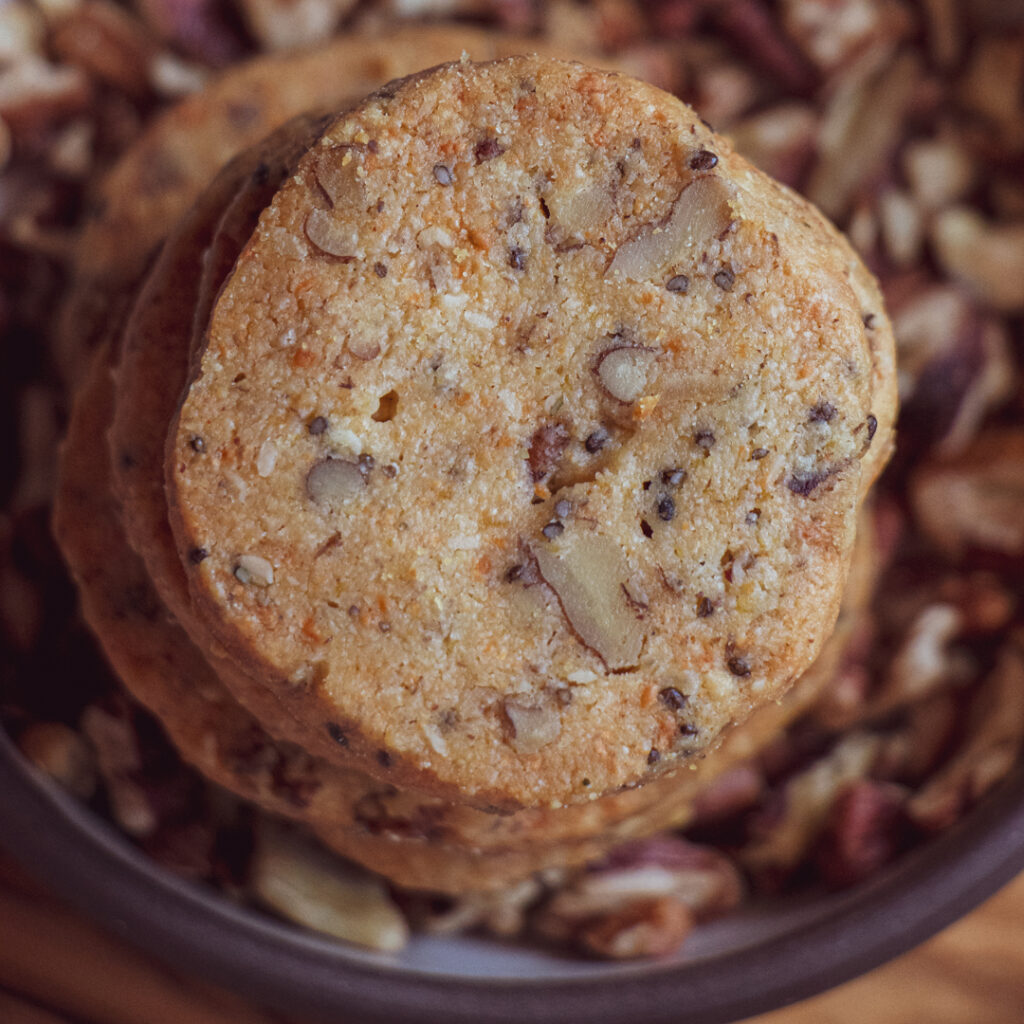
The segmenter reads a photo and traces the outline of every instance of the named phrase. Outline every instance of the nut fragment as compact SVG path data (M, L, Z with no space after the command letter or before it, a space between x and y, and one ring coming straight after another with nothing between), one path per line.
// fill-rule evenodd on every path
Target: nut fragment
M362 254L361 250L358 231L354 225L335 218L330 211L315 209L308 214L304 226L306 237L315 247L328 255L347 260L353 259Z
M679 262L695 262L710 243L728 229L733 219L731 190L719 176L711 174L697 178L684 188L675 202L666 222L644 226L639 234L619 247L609 267L610 273L638 281L650 279L662 275L673 264Z
M292 832L263 823L251 867L251 882L254 892L269 906L287 918L312 929L361 946L388 952L402 950L408 939L408 926L403 916L392 902L382 881L354 868L339 858L332 857Z
M620 346L605 350L598 359L597 374L605 390L613 397L625 403L632 403L642 396L648 385L650 370L655 361L657 354L653 349L636 346Z
M818 127L818 116L812 108L804 104L784 103L753 115L733 126L731 133L736 149L767 173L789 184L795 184L814 150Z
M554 221L568 236L585 237L590 233L603 231L614 213L614 206L609 188L599 184L592 183L583 188L546 194L544 198Z
M89 799L95 790L97 777L94 753L80 733L61 723L53 722L39 722L28 727L18 738L18 745L25 757L70 792L82 799Z
M377 340L355 333L349 336L347 340L348 351L357 358L363 361L371 361L379 356L381 352L381 346Z
M830 71L847 63L884 31L884 18L893 16L885 5L869 0L782 0L782 21L788 35L793 38L810 60L824 71Z
M938 210L962 198L970 190L974 177L974 168L969 149L954 138L939 137L914 141L907 146L903 156L903 167L915 199L925 209Z
M720 852L675 837L663 836L619 846L602 862L577 875L542 907L534 923L542 934L557 941L572 942L592 953L618 959L669 953L683 941L695 922L713 917L739 904L743 894L743 883L735 866Z
M1015 370L1006 330L992 316L985 316L957 285L926 287L897 305L893 322L898 343L901 425L905 443L932 446L943 455L959 453L970 443L984 417L1015 390Z
M955 207L940 213L933 226L932 239L939 262L948 273L964 282L980 300L994 309L1010 313L1024 311L1024 223L989 224L976 212L965 207Z
M504 700L504 708L513 728L512 746L518 753L525 754L535 753L556 739L560 733L561 721L557 711L552 707L533 704L521 698L511 697Z
M331 457L316 462L306 477L306 488L308 496L316 503L336 510L359 494L366 486L365 477L358 464L349 461Z
M909 800L908 812L917 825L932 830L941 829L954 823L966 808L974 803L1006 774L1019 755L1024 737L1024 658L1015 643L1004 650L994 670L974 698L964 740L957 752L933 778Z
M850 886L868 877L896 856L904 842L903 815L907 792L902 787L870 780L857 780L841 792L832 807L816 851L816 861L824 880L835 887Z
M971 548L998 552L1008 555L1024 554L1024 459L1024 431L1008 429L984 432L958 459L924 465L912 478L910 492L914 512L923 530L936 545L952 557L960 557Z
M360 163L353 146L338 146L321 154L314 165L314 173L317 181L335 208L360 205L365 201L365 189L357 174Z
M588 952L610 959L628 959L663 956L675 951L683 942L694 926L693 915L681 901L673 897L664 897L659 899L639 901L582 926L575 939Z
M543 580L554 590L569 624L583 644L595 651L611 670L627 669L636 665L644 642L643 626L630 607L621 583L629 577L629 571L619 546L612 539L596 534L569 530L556 543L536 543L531 548Z
M543 424L532 435L528 451L528 464L532 480L536 482L541 481L552 475L558 468L571 437L568 428L564 423L557 421Z
M740 852L740 860L750 870L761 877L784 876L798 866L826 823L833 800L846 786L867 775L878 751L880 742L878 737L864 732L852 732L841 739L830 753L790 779L784 788L784 809L781 817Z
M962 667L949 648L962 628L963 618L956 608L949 604L933 603L922 609L905 631L902 641L893 658L883 683L870 702L869 713L876 717L912 703L942 688L958 681Z
M830 102L820 134L819 149L821 156L807 185L807 196L828 216L837 217L844 213L856 192L885 166L888 157L899 141L904 120L910 108L922 71L917 55L905 53L885 66L866 84L859 75L852 74L843 80Z
M115 820L128 834L137 837L149 836L156 831L159 821L155 808L142 787L137 781L142 763L142 755L132 713L125 700L112 709L91 705L86 708L80 720L81 729L95 750L98 770L105 786Z
M265 51L280 51L305 47L329 37L336 24L354 5L355 0L241 0L240 5L245 22Z
M234 573L240 582L253 584L259 586L270 586L274 580L274 572L273 567L269 561L261 556L246 553L238 558Z

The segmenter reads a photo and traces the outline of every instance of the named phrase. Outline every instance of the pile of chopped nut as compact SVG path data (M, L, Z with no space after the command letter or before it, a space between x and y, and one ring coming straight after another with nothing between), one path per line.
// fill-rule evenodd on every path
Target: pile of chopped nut
M1024 738L1024 409L1018 385L1024 337L1024 6L999 0L470 0L90 0L11 0L0 7L0 403L12 444L3 456L0 522L0 633L10 654L0 666L0 712L26 757L115 822L157 862L182 875L214 881L228 893L353 942L388 950L402 946L410 927L435 932L475 930L616 958L660 955L678 947L697 924L770 890L852 885L961 818L1015 764ZM502 893L447 900L391 890L211 787L182 765L151 718L123 697L75 615L75 598L47 529L56 452L69 401L49 340L74 238L96 180L157 110L201 85L216 69L254 53L311 45L335 33L423 19L482 23L631 59L653 70L766 171L805 194L843 229L881 281L898 336L902 409L897 456L882 481L875 514L884 571L877 597L826 694L764 754L733 769L704 794L687 832L636 842L586 869L538 877ZM615 396L643 386L642 350L612 349L601 365L601 382ZM327 469L306 482L323 501L361 481ZM536 479L543 479L548 438L538 441Z

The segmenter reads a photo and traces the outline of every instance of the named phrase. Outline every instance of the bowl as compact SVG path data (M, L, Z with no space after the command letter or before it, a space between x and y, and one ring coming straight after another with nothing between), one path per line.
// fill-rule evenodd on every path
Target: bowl
M104 821L27 763L0 727L0 843L42 881L105 928L179 970L199 975L277 1010L363 1022L423 1024L442 1019L450 1024L566 1024L572 1020L598 1024L677 1022L684 1011L688 1024L722 1024L775 1009L842 983L910 949L977 905L1024 869L1024 765L1019 765L1003 783L954 827L885 868L867 882L840 893L815 893L767 902L698 928L681 953L660 961L626 964L595 963L482 939L419 937L398 955L372 954L293 927L234 903L212 889L184 881L159 868Z

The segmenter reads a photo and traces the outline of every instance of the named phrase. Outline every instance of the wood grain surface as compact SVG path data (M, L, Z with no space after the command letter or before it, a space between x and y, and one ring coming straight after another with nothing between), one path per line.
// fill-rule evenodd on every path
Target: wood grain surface
M4 1024L311 1024L300 1019L288 1019L250 1006L237 997L176 974L101 931L55 900L0 854L0 1021ZM870 974L804 1003L752 1019L748 1024L1022 1024L1024 1020L1024 874L976 911L917 949Z

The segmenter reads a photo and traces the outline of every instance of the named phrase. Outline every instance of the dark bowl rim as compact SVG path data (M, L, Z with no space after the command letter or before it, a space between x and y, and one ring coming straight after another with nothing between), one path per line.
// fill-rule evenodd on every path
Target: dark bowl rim
M169 964L239 992L268 1007L354 1021L420 1024L441 1020L456 1024L563 1024L577 1020L601 1024L677 1022L684 1007L687 1024L722 1024L776 1009L845 982L912 948L982 902L1024 869L1024 765L1017 765L1009 778L955 826L888 867L831 914L795 932L706 960L670 965L653 963L630 974L537 980L453 978L347 958L344 949L253 913L164 871L96 815L30 766L0 727L0 841L34 875L110 931Z

